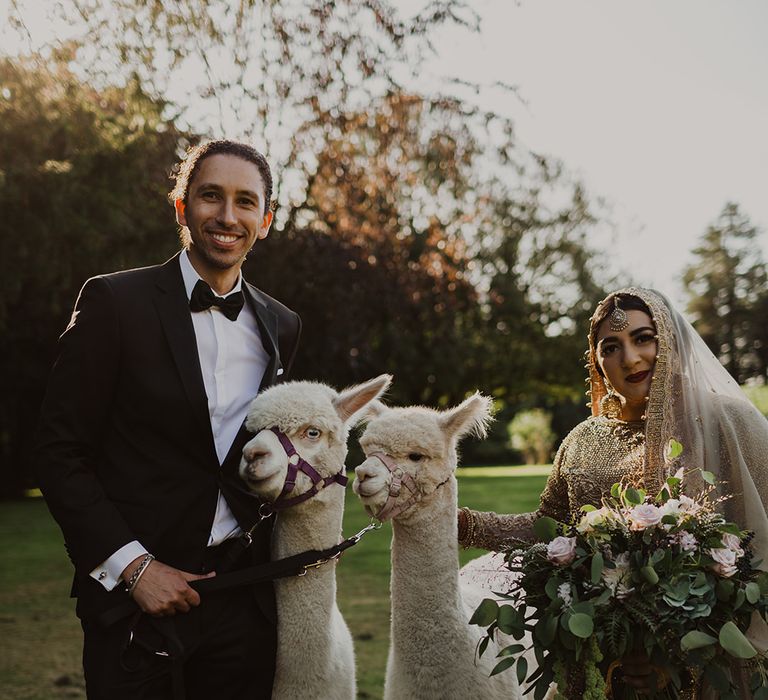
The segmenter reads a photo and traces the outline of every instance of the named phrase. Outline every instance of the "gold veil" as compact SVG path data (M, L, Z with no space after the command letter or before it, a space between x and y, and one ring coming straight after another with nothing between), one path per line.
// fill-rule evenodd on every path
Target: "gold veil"
M664 296L653 290L631 287L612 293L636 296L647 304L657 329L658 353L646 413L646 433L643 478L645 487L652 492L658 490L665 479L683 465L686 470L700 468L713 472L723 482L722 491L733 495L725 504L726 517L755 532L754 553L768 567L768 421L753 405L692 327L669 303ZM600 401L607 392L604 380L597 369L597 359L591 331L588 361L592 414L598 416ZM672 437L684 445L683 455L672 461L667 459L667 447ZM703 484L697 472L686 476L686 487L689 492L698 491Z

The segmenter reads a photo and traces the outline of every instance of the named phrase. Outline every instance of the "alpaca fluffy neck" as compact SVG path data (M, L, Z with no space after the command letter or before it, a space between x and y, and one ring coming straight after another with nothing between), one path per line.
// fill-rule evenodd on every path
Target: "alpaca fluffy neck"
M413 658L413 648L433 649L436 637L460 647L468 643L474 645L470 635L459 585L458 563L456 482L452 476L449 481L421 503L415 505L407 515L393 522L391 595L392 599L392 644L395 649L407 639L408 658Z
M280 579L274 582L278 612L278 659L288 659L295 677L295 664L308 662L305 675L324 674L333 662L334 648L329 639L333 629L332 619L339 614L336 604L335 561L310 570L303 576ZM338 544L341 540L344 499L344 488L333 483L323 495L315 497L324 501L311 502L281 511L273 530L272 550L273 559L283 558L309 550L323 550ZM289 673L282 677L279 670L275 688L294 682Z

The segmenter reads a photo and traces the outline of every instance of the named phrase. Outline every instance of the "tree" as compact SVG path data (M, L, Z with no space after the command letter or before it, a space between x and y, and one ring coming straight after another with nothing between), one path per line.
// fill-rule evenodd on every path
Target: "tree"
M0 408L0 456L5 477L0 481L0 493L16 492L29 481L26 469L40 402L57 335L63 332L79 287L91 275L168 258L175 246L173 216L164 196L169 188L168 176L180 134L163 116L165 104L149 99L135 80L124 87L96 91L81 83L67 66L71 56L63 52L46 61L40 56L21 59L0 59L0 231L5 251L0 261L0 380L4 390Z
M733 377L741 383L749 377L764 372L765 360L760 359L762 350L759 336L765 325L765 316L760 316L760 305L768 287L768 280L757 242L759 232L735 203L727 203L715 223L708 227L699 244L692 252L696 260L686 268L683 274L683 283L688 296L687 309L697 330L715 355L720 359Z

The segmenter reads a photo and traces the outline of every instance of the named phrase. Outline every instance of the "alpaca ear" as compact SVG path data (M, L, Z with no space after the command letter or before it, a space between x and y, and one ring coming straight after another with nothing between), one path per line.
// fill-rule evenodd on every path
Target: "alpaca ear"
M487 433L487 427L492 419L492 400L488 397L476 393L454 408L447 410L440 415L439 422L440 426L445 433L458 440L469 434L473 433L479 437L485 437Z
M367 407L387 390L391 383L392 375L384 374L364 383L347 388L341 391L334 401L334 408L343 422L347 423L352 417L359 418L362 410Z

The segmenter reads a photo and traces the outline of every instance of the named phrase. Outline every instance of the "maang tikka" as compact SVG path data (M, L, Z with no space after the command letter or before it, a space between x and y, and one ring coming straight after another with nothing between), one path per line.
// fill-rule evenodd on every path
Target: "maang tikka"
M619 300L616 296L614 299L614 309L608 317L609 327L612 332L619 332L627 328L629 324L629 321L626 312L619 306Z

